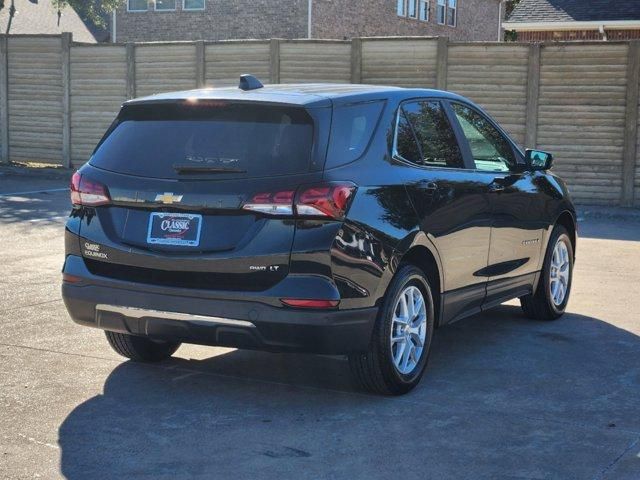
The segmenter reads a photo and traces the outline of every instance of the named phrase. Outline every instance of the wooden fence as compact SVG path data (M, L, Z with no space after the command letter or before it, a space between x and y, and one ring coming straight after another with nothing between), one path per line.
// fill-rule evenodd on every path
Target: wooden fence
M93 45L74 43L69 33L58 36L0 36L0 161L35 161L79 167L87 158L125 99L165 91L236 84L240 73L253 73L266 82L348 82L448 89L469 97L485 108L523 145L552 151L557 157L555 171L566 178L576 201L591 204L640 206L640 155L639 134L640 42L540 43L449 43L446 38L409 37L387 38L358 38L348 41L296 40L197 42Z

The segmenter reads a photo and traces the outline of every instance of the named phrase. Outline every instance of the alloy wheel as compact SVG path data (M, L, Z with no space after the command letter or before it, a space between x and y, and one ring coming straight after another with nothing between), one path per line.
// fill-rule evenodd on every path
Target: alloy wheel
M558 307L562 305L568 293L570 274L570 262L569 251L564 240L559 238L554 248L550 268L550 279L549 284L550 288L551 298L555 306Z
M406 375L411 373L419 363L423 352L426 339L427 325L427 315L424 297L420 289L414 286L408 286L401 292L394 309L390 336L391 350L394 366L399 373Z

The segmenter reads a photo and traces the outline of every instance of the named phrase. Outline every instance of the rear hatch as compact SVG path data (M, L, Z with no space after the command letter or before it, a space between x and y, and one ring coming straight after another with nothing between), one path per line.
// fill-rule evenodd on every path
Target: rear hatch
M261 290L271 287L288 274L291 247L295 232L295 221L290 212L298 186L318 183L322 177L331 109L326 107L304 108L299 106L217 101L145 103L125 106L89 161L74 181L87 198L81 230L83 256L92 273L126 280L191 288ZM95 198L85 192L94 190ZM100 200L101 190L107 200Z

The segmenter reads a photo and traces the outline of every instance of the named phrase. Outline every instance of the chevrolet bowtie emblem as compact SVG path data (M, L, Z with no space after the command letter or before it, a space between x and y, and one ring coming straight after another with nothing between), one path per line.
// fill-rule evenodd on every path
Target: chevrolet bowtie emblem
M161 202L165 204L169 204L178 203L182 201L183 195L174 195L174 194L170 192L166 192L163 194L159 194L155 197L155 201L157 202Z

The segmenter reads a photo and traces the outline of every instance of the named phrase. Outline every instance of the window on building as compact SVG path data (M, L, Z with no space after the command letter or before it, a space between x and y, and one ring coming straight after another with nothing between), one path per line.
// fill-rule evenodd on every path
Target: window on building
M418 0L408 0L408 17L411 18L416 19L417 17L417 4Z
M437 23L440 24L444 25L446 21L446 10L447 0L437 0L437 10L436 14L437 18Z
M419 0L419 20L424 21L428 21L429 19L429 1L427 0Z
M457 18L457 0L448 0L447 17L447 24L450 26L454 27L456 26Z
M137 11L147 11L148 9L148 0L128 0L127 6L127 10L130 11L136 12Z
M155 10L158 11L171 11L176 10L176 0L155 0Z
M183 0L183 10L204 10L205 8L205 0Z
M407 0L397 0L397 15L403 17L407 16L406 15L406 4Z

